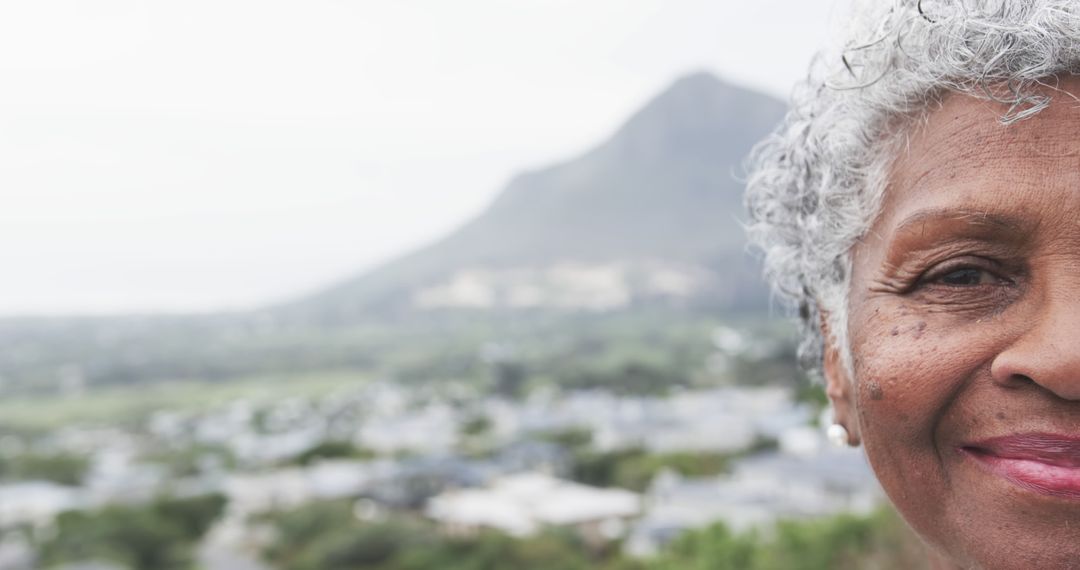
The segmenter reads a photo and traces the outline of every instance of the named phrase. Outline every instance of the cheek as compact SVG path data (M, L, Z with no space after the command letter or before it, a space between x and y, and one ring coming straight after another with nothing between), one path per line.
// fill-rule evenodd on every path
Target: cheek
M901 305L892 311L878 310L861 320L853 313L851 333L853 365L855 373L855 401L860 431L867 456L890 496L924 492L928 488L940 488L946 473L941 459L950 452L946 435L957 422L964 421L952 407L957 395L980 370L992 350L979 330L947 325L932 315L914 315Z
M862 441L869 460L887 487L889 478L913 477L919 479L928 466L923 464L923 459L935 456L934 433L942 402L948 399L951 383L939 367L937 349L929 345L923 350L917 350L913 347L884 343L869 343L859 351L855 361L856 383L856 409Z
M852 328L852 355L855 374L856 402L860 418L867 422L867 428L886 423L892 429L900 428L905 432L928 432L931 428L929 420L938 413L965 374L965 370L976 357L951 335L944 335L927 319L896 314L883 318L877 313L874 318Z
M856 381L856 403L860 417L872 428L875 424L885 424L908 435L920 434L924 443L930 443L937 423L947 418L950 405L957 393L982 374L987 374L994 355L999 350L1003 329L1000 322L958 322L948 314L920 314L901 304L891 310L876 309L864 319L855 314L851 324L852 360Z

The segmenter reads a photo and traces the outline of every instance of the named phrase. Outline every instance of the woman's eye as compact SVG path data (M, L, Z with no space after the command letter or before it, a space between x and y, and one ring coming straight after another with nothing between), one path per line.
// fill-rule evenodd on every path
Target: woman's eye
M982 285L1001 285L1009 282L994 272L989 270L978 267L970 266L966 267L958 267L954 269L947 269L928 276L927 283L952 287L974 287Z
M986 292L987 287L998 288L1015 285L1014 275L1016 270L1010 270L1010 264L977 256L966 256L962 258L955 258L938 264L925 271L911 287L910 291L925 290L929 293L935 291L941 294L973 294Z
M976 268L960 268L949 272L939 276L935 281L942 284L952 286L974 286L984 284L990 281L993 278L984 270Z

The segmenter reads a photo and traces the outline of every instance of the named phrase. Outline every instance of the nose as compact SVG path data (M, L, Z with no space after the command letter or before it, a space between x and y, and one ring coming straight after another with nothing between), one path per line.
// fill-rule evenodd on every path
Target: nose
M1080 401L1080 298L1059 299L1055 302L1044 303L1042 309L1030 327L994 359L991 368L991 374L995 382L1002 386L1014 388L1034 384L1041 387L1062 399Z

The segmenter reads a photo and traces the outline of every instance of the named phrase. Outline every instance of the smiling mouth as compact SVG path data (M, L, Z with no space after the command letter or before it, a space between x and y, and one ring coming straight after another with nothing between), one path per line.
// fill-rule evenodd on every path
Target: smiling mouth
M1080 438L1051 434L1033 433L994 438L965 445L959 448L964 455L973 459L991 472L1024 489L1047 495L1080 501Z

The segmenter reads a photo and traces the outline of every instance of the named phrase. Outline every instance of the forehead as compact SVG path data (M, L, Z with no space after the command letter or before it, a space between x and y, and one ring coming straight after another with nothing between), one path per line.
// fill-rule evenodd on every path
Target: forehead
M903 146L889 172L888 185L878 226L892 227L921 210L960 208L972 212L1001 212L1034 216L1061 213L1063 207L1080 209L1080 104L1069 93L1080 93L1080 81L1070 79L1061 83L1060 91L1050 93L1055 100L1048 108L1028 119L1006 126L998 120L1008 109L1003 105L952 93L926 116L925 122L913 129L907 145Z

